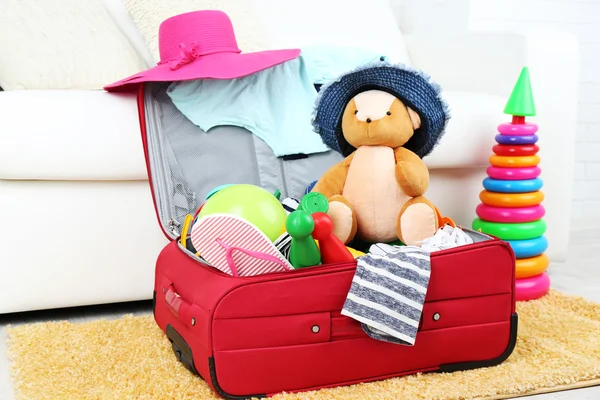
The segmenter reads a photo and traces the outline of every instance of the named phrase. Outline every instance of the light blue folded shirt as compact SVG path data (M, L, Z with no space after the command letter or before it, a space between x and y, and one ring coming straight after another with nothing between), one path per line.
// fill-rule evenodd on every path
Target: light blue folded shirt
M371 50L359 47L330 45L311 45L302 48L302 56L305 61L310 81L316 84L324 84L331 80L337 79L342 75L360 66L378 61L385 61L386 55Z
M229 80L210 79L175 82L170 85L167 92L176 107L193 123L207 132L213 127L227 125L243 127L265 141L272 149L276 156L319 153L330 150L323 142L319 135L314 132L311 123L311 117L317 94L316 90L308 75L303 56L247 76Z

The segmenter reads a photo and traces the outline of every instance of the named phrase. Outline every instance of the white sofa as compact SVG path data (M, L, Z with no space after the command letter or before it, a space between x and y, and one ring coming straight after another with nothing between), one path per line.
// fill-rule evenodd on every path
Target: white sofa
M3 288L0 292L0 313L151 299L155 259L167 241L157 222L147 179L134 95L105 93L101 90L9 90L0 93L0 269ZM403 42L390 44L409 57L411 64L430 73L443 87L453 115L444 140L426 161L431 173L431 183L428 195L445 214L470 227L496 132L496 125L511 118L503 114L504 105L523 65L530 66L538 115L534 120L540 125L540 140L549 246L548 254L552 261L564 261L569 233L578 65L576 40L567 36L529 35L503 32L430 34L404 32ZM129 16L116 0L105 0L110 12L138 51L142 45ZM146 48L141 56L149 64L150 51ZM279 26L278 37L286 37L285 27Z

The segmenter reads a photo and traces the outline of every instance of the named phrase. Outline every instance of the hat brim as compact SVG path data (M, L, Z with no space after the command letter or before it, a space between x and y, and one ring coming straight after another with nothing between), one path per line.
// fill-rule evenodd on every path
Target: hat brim
M187 64L182 65L176 69L171 69L169 62L161 64L111 84L103 88L108 91L129 91L134 90L143 82L161 82L182 81L200 79L231 79L243 77L272 67L298 57L301 49L287 49L285 50L274 50L246 53L218 53L202 56Z
M354 150L345 140L341 131L341 119L347 103L360 92L374 89L386 91L396 96L421 117L421 127L415 131L414 136L403 146L415 153L421 158L429 154L440 140L450 117L449 108L441 96L441 87L433 82L429 76L413 68L403 65L397 65L383 61L368 64L351 71L321 87L316 104L313 117L313 127L327 145L345 156Z

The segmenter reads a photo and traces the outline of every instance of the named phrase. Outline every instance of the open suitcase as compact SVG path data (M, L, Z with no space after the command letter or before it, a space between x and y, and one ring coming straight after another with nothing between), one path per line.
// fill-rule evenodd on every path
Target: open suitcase
M515 261L513 252L507 243L481 233L466 230L476 243L431 253L431 277L415 346L405 346L372 339L363 332L360 323L340 314L356 268L356 262L316 266L288 272L249 277L233 277L207 265L177 241L185 215L196 211L208 192L219 185L231 183L251 183L271 191L280 190L283 197L301 197L308 183L315 180L342 157L334 152L293 159L276 158L266 144L246 130L235 127L219 127L206 134L186 119L174 106L166 93L168 83L142 84L138 93L139 115L152 193L161 227L171 241L158 257L155 276L154 317L172 345L176 357L192 372L200 375L220 397L234 399L269 396L283 391L294 392L378 380L420 372L453 371L496 365L508 358L515 347L517 332L514 286Z

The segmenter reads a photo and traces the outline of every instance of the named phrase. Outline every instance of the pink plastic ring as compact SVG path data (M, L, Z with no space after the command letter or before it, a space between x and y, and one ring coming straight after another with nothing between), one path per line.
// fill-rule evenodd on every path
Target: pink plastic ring
M541 173L541 169L538 167L529 167L513 168L501 167L489 166L487 169L487 174L490 178L502 180L525 180L537 178Z
M528 207L518 207L512 208L496 207L483 204L479 204L476 209L477 216L483 220L492 222L513 223L532 222L541 219L545 214L545 210L543 206L539 205Z
M498 125L498 132L504 135L515 136L520 136L531 135L535 134L538 130L538 126L534 123L516 124L506 123Z
M550 279L546 272L542 274L528 278L515 279L516 301L527 301L540 298L547 294L550 288Z

